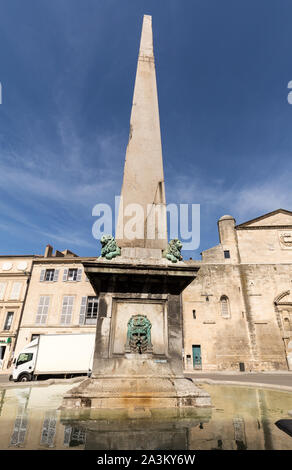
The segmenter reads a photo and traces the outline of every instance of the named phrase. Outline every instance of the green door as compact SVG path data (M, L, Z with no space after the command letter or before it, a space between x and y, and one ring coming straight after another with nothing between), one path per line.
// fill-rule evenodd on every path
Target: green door
M193 360L193 368L196 369L200 369L202 368L201 353L201 346L199 345L194 345L192 346Z

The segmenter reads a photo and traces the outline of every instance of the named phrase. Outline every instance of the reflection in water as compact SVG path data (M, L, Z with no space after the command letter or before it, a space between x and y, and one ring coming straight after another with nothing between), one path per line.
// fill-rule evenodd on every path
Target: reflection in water
M237 450L245 450L247 449L246 442L244 419L240 417L234 417L233 420L234 434L234 438L237 448Z
M202 409L183 409L151 410L141 407L128 410L74 410L74 412L60 409L63 395L72 388L72 384L43 387L16 387L0 391L0 449L101 449L105 450L116 449L161 449L196 449L236 450L255 449L292 449L292 438L273 424L280 419L289 418L288 411L292 409L292 393L244 387L209 385L202 386L211 394L212 408Z
M11 446L22 446L24 443L27 428L28 418L26 409L24 406L20 406L14 423L14 427L10 442Z
M64 447L69 447L84 446L85 442L86 435L86 431L83 429L77 427L73 427L68 425L65 426L64 435Z
M57 414L56 410L53 410L46 412L45 417L43 422L41 438L41 445L43 445L47 447L54 447L54 443L56 431L57 419Z

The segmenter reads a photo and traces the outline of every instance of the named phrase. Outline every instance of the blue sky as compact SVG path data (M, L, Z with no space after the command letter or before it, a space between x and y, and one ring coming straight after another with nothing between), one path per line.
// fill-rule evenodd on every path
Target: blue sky
M91 232L94 219L91 214L93 206L100 202L113 204L115 195L120 194L143 13L152 15L167 202L201 203L201 244L197 251L185 255L200 259L199 252L218 243L217 219L227 213L233 214L238 224L278 208L292 209L291 160L292 142L292 107L287 100L287 84L292 78L292 4L290 0L44 0L0 0L0 78L3 102L0 106L0 254L41 254L48 242L60 250L68 248L83 256L94 256L100 249Z

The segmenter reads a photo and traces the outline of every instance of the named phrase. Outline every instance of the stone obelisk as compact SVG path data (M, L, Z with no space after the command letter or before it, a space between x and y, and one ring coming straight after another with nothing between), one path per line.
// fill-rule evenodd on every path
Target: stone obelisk
M129 139L126 154L124 173L116 235L117 242L120 247L141 248L147 248L143 255L143 250L123 250L123 255L127 257L132 254L137 257L155 257L155 249L157 257L161 258L161 250L167 247L166 206L162 154L158 101L153 47L152 24L152 16L144 15L143 23L131 115ZM128 230L132 228L133 215L135 220L135 229L134 233Z
M99 300L99 305L92 376L66 395L63 402L65 408L76 407L117 409L141 407L160 408L209 407L210 396L184 377L182 365L183 343L181 292L196 278L200 266L192 266L182 261L173 263L163 256L162 250L167 246L166 214L160 130L151 23L151 16L144 16L131 119L130 134L126 157L122 194L123 201L120 207L117 228L117 240L121 250L116 250L115 257L102 256L95 261L83 262L84 270ZM129 222L137 228L136 237L128 237ZM131 209L135 212L133 223Z

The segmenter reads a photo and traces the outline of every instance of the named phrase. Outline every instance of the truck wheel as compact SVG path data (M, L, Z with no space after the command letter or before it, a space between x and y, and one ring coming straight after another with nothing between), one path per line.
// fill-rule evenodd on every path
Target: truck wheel
M20 375L18 379L19 382L24 382L31 381L31 375L27 373L24 373Z

